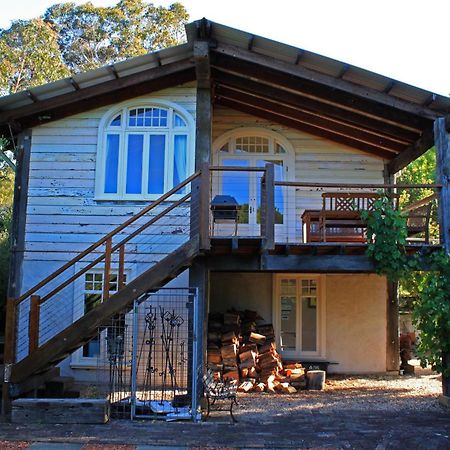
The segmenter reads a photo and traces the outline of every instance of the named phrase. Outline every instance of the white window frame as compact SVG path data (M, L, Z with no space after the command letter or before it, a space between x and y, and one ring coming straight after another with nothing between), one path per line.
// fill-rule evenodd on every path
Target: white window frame
M312 274L280 273L273 275L273 321L277 347L284 358L289 359L324 360L326 359L326 297L325 293L326 279L324 275ZM297 282L297 304L296 351L281 351L281 341L280 337L281 325L281 319L280 284L282 279L295 279ZM317 350L313 352L311 351L301 351L301 319L301 297L299 294L302 280L315 280L317 284Z
M84 316L84 292L85 275L88 273L100 273L104 274L104 264L99 264L94 268L89 270L74 281L73 317L73 322L74 322ZM83 346L71 354L70 367L76 369L91 369L99 367L99 358L95 357L89 357L83 356ZM135 276L134 271L131 267L125 267L124 271L128 280L134 279ZM118 272L119 267L117 263L111 263L111 273ZM82 263L75 263L75 274L86 265ZM126 314L126 323L130 328L132 325L132 321L131 314ZM105 350L102 346L102 338L100 344L100 355L104 354ZM80 302L83 302L82 306Z
M150 98L125 102L110 109L101 119L98 131L95 191L95 200L156 200L165 192L169 191L173 186L174 154L174 136L179 135L187 135L186 178L194 172L195 166L195 121L189 112L176 103L156 98ZM130 134L144 134L142 170L142 180L143 192L139 194L126 194L127 136ZM153 194L148 194L149 135L162 134L166 136L164 159L164 192ZM118 134L120 138L119 146L118 179L117 193L104 193L105 180L106 144L108 134ZM128 126L128 114L130 110L141 107L166 109L168 112L167 127ZM186 127L174 127L174 120L175 114L179 115L186 122ZM121 126L109 126L112 120L121 113ZM172 198L176 200L182 197L182 194L175 194Z

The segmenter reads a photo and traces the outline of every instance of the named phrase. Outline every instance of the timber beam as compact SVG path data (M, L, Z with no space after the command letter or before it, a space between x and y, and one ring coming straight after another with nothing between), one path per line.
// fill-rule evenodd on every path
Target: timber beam
M231 67L251 67L248 65L254 65L260 73L267 69L277 72L282 73L291 78L297 78L297 84L300 79L309 85L313 84L317 86L321 86L336 94L340 92L340 97L362 105L371 103L376 106L376 110L381 113L386 109L396 112L401 116L403 115L414 121L414 116L419 122L424 119L433 120L440 114L422 105L414 104L371 88L361 86L354 83L312 70L302 66L291 63L284 62L272 57L264 55L235 46L219 42L214 50L218 57L225 57L221 60L225 62L235 61ZM362 102L357 102L359 98Z
M272 100L301 109L320 116L336 120L341 123L355 126L357 128L366 130L383 137L392 139L401 143L407 144L416 140L421 136L419 131L412 131L392 124L375 117L370 117L355 111L349 110L336 103L299 92L294 92L284 89L284 85L278 86L259 81L256 81L241 74L233 74L213 66L212 75L216 84L238 89L251 94L262 96L268 100Z
M216 98L225 98L236 101L265 110L270 112L274 111L280 115L297 120L308 125L328 130L332 130L346 137L354 139L361 142L376 146L395 155L404 149L405 145L394 140L374 134L369 131L359 129L345 123L312 114L305 110L281 103L276 102L257 95L245 93L246 92L218 85L215 91Z
M404 168L410 163L421 156L429 149L434 145L434 133L432 128L425 131L419 139L404 150L397 156L388 164L387 169L390 174L394 174Z
M353 139L349 137L327 129L321 128L315 125L311 125L277 113L274 111L270 111L250 105L238 100L219 97L217 101L221 105L271 121L274 121L283 125L340 143L342 144L385 159L392 159L393 153L370 144Z

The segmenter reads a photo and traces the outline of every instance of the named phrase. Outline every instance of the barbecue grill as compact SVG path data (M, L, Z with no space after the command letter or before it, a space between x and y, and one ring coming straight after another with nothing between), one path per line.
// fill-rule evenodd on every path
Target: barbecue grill
M234 235L237 235L239 205L235 198L231 196L227 195L216 195L211 202L212 222L212 235L214 235L214 229L215 223L234 223Z

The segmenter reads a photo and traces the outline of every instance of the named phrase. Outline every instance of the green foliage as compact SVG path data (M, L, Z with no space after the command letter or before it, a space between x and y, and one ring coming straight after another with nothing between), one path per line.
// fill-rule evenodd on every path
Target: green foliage
M70 2L52 5L41 17L27 21L23 20L16 20L9 29L0 29L0 95L6 95L65 77L71 74L92 69L155 50L181 43L184 37L184 26L189 16L181 3L174 3L166 8L148 3L143 0L120 0L116 5L108 7L98 7L90 3L79 5Z
M184 7L179 3L174 3L167 8L155 6L142 0L120 0L115 6L107 7L98 7L89 2L78 6L73 3L67 3L57 4L49 8L44 15L44 20L53 25L58 33L58 40L64 61L69 69L75 73L114 63L123 59L144 54L150 51L159 49L180 43L183 37L183 24L188 20L188 15Z
M9 270L10 240L9 236L12 214L12 210L11 206L0 206L0 305L4 305L7 293L8 279Z
M373 212L361 214L368 224L368 245L367 254L375 262L377 273L384 275L391 281L399 281L404 284L408 283L409 293L413 298L413 319L415 324L420 332L420 340L417 350L423 366L429 364L437 371L450 377L450 366L443 367L442 354L450 351L450 258L445 251L418 256L408 259L404 248L406 241L406 223L400 212L394 209L390 200L387 196L382 196L375 203ZM428 266L426 272L420 270L424 265Z
M417 295L413 305L413 320L415 324L420 331L420 339L417 350L422 366L431 365L433 369L450 377L450 367L443 367L442 354L450 351L450 257L444 252L434 254L430 255L427 259L430 266L430 271L418 273L415 276L417 284Z
M62 60L57 40L57 34L51 25L39 18L28 21L20 20L14 22L8 30L0 30L0 94L7 94L19 91L67 76L69 72Z
M404 249L407 235L406 228L406 221L399 211L393 207L392 201L387 195L382 195L375 202L373 212L363 211L361 216L367 223L367 233L368 243L367 255L375 261L377 273L386 275L391 281L397 281L404 276L407 269L406 256Z

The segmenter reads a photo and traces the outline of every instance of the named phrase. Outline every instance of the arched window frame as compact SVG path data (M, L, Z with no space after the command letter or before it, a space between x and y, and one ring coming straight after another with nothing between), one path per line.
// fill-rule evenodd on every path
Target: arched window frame
M186 135L186 177L193 173L194 167L195 135L195 123L191 114L178 104L165 100L153 98L125 102L110 109L102 118L99 125L97 149L95 200L155 200L174 186L173 180L174 172L174 140L176 135ZM131 134L144 134L144 147L142 165L142 172L141 193L126 193L127 158L127 136ZM164 192L148 193L149 145L149 135L166 135L164 155ZM117 193L105 193L107 145L108 134L113 135L119 135L119 153L118 166ZM159 108L167 110L167 126L163 127L141 126L128 126L128 112L136 108ZM182 127L174 127L174 120L175 114L181 117L187 125ZM111 126L111 121L121 113L121 126ZM175 200L182 194L171 197Z

